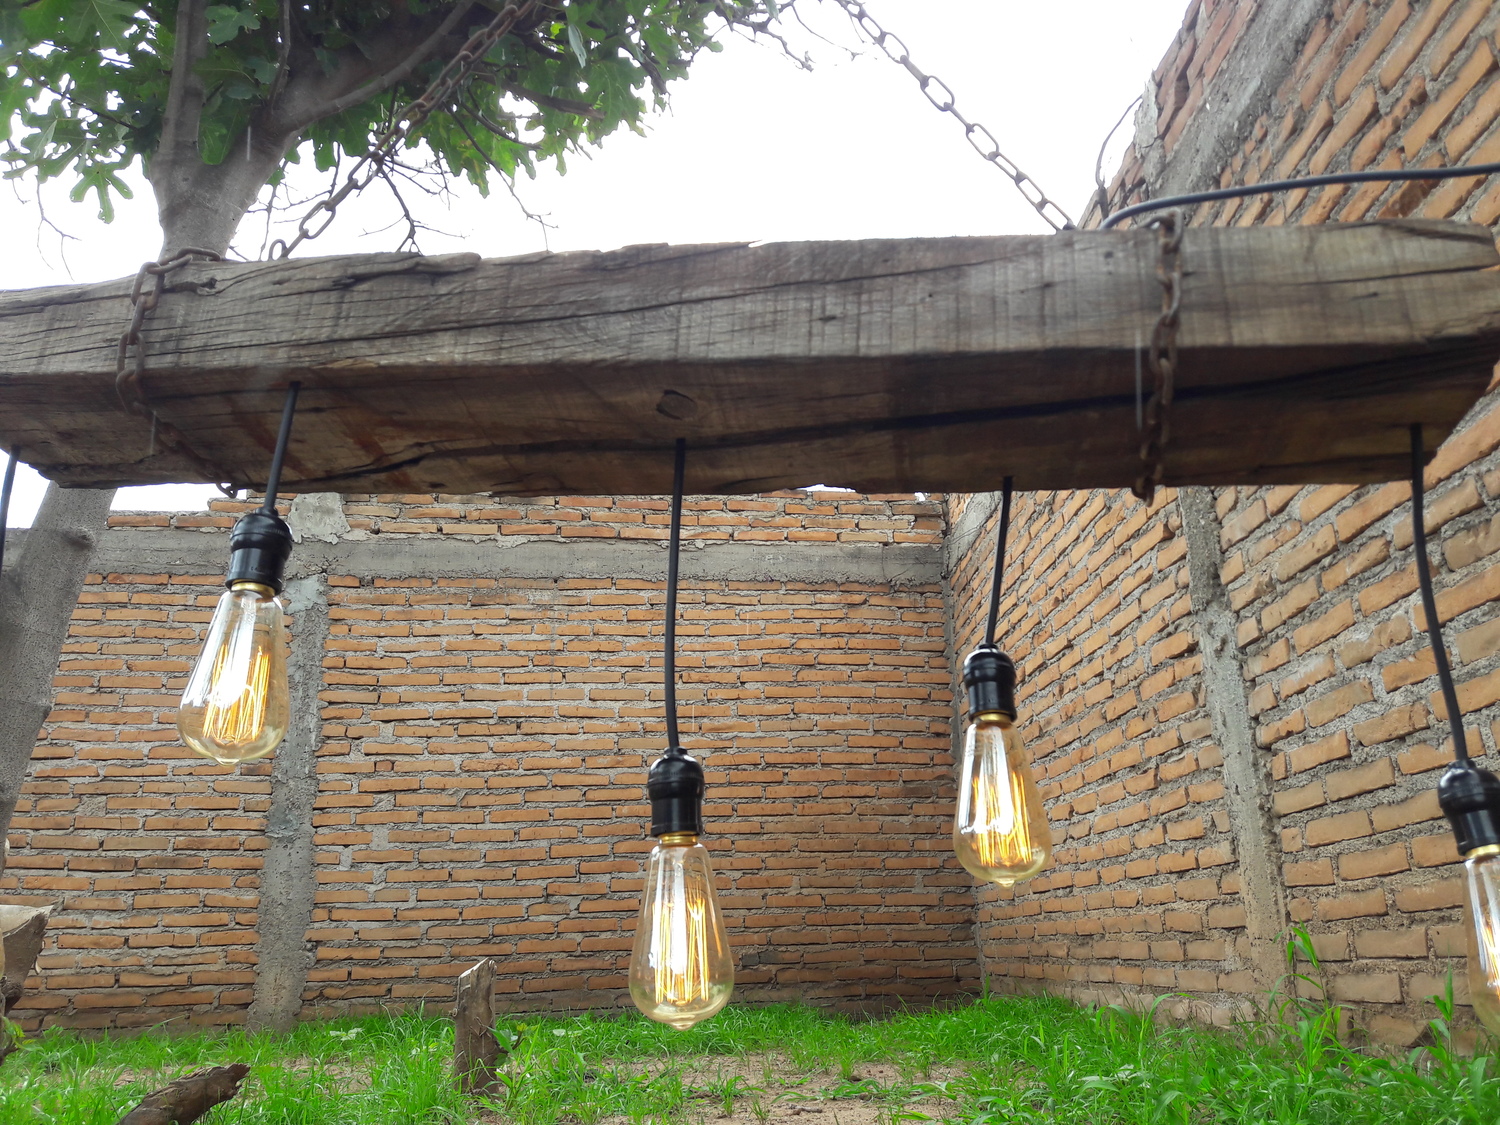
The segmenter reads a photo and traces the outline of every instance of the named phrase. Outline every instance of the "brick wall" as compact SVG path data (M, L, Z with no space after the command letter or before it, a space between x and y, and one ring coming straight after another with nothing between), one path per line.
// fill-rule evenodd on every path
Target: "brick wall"
M1010 889L982 888L977 916L985 965L995 987L1042 986L1088 1001L1119 1002L1140 991L1199 993L1226 1017L1225 998L1255 991L1254 973L1247 971L1234 843L1211 723L1206 713L1197 641L1191 629L1185 544L1174 494L1164 489L1149 507L1123 491L1019 493L998 639L1018 663L1021 725L1053 827L1054 864L1037 878ZM988 498L951 501L955 528L968 521L974 544L956 555L951 588L956 660L982 638L998 516Z
M1500 108L1496 36L1500 10L1489 0L1328 0L1314 4L1282 0L1195 2L1177 39L1155 75L1136 139L1110 189L1116 205L1159 194L1164 170L1194 121L1215 116L1200 107L1232 93L1220 87L1239 78L1223 71L1243 51L1242 66L1276 78L1274 92L1243 125L1235 123L1235 143L1222 163L1179 170L1197 180L1193 187L1223 186L1336 171L1479 163L1500 160L1500 137L1494 129ZM1338 185L1203 206L1191 220L1197 224L1311 223L1411 217L1460 218L1493 225L1500 216L1500 182L1474 178L1404 184ZM1257 56L1263 45L1250 34L1258 25L1275 29L1278 20L1302 8L1317 11L1283 73L1275 73L1281 60Z
M1235 994L1267 987L1248 940L1242 878L1251 848L1271 848L1276 927L1306 926L1323 960L1323 983L1377 1039L1413 1042L1452 969L1464 999L1458 860L1432 788L1451 751L1416 590L1406 484L1375 486L1204 490L1211 549L1186 560L1163 535L1182 524L1183 496L1168 494L1151 514L1118 494L1038 496L1019 510L1030 547L1005 626L1027 676L1022 698L1046 783L1059 861L1053 873L1015 894L983 892L979 920L987 971L1016 987L1040 980L1085 998L1176 989L1194 995L1205 1013L1233 1011ZM1487 0L1226 1L1191 4L1183 28L1149 85L1135 140L1111 189L1112 206L1174 192L1328 171L1500 160L1500 67L1496 58L1500 5ZM1493 769L1500 709L1499 569L1500 394L1491 393L1439 452L1426 474L1439 609L1447 627L1470 740ZM1343 186L1201 206L1191 222L1246 225L1427 217L1494 223L1500 216L1500 183L1475 178L1438 184ZM1247 716L1260 820L1242 808L1239 832L1227 752L1202 713L1239 706ZM980 542L954 560L956 636L973 636L992 520ZM1203 662L1214 597L1228 619L1232 690L1204 682ZM1126 830L1119 819L1155 814Z
M608 576L513 576L388 577L326 572L327 636L310 667L322 666L310 856L313 881L303 1013L451 998L452 978L482 955L501 958L500 997L514 1008L628 1006L623 989L645 836L644 765L661 751L662 581L609 575L626 546L575 542L577 537L644 538L659 570L667 511L662 499L349 498L341 544L381 550L395 571L441 536L506 566L520 545L559 546ZM707 761L712 849L745 999L792 998L865 1007L941 996L977 985L970 882L949 852L947 827L952 798L944 606L937 557L943 514L939 500L795 493L766 497L689 499L679 633L683 741ZM217 503L212 514L115 516L114 555L152 557L157 542L197 544L198 572L91 575L59 670L58 697L10 836L14 850L0 891L65 901L19 1018L97 1027L244 1020L268 937L260 928L261 872L281 755L231 770L197 759L175 740L174 705L219 587L225 528L240 505ZM701 573L713 545L768 572L816 565L837 575L841 551L930 553L930 578L812 580L714 578ZM803 540L799 564L764 548Z
M1334 998L1364 1004L1377 1028L1398 1039L1413 1035L1426 997L1442 992L1451 966L1459 998L1466 998L1457 853L1434 796L1437 773L1453 753L1416 586L1407 485L1374 488L1228 489L1218 495L1228 556L1222 577L1237 608L1250 707L1270 773L1290 918L1313 933ZM1491 529L1500 489L1500 404L1492 402L1441 450L1427 473L1438 611L1445 624L1472 753L1494 769L1495 723L1500 720L1500 640L1493 601L1500 576Z

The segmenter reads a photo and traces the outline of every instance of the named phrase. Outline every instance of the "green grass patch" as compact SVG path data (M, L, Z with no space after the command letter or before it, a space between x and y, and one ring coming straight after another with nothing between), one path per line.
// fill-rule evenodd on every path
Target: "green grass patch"
M242 1094L203 1120L209 1125L591 1125L604 1122L698 1125L727 1119L753 1125L804 1114L798 1125L892 1125L932 1119L967 1125L1131 1125L1137 1123L1323 1125L1496 1125L1500 1120L1500 1077L1490 1054L1466 1058L1453 1047L1446 1017L1433 1022L1428 1044L1400 1057L1352 1047L1337 1040L1337 1010L1308 1004L1283 1007L1277 1019L1226 1030L1165 1024L1118 1009L1090 1010L1053 998L990 998L954 1008L862 1022L799 1006L731 1007L704 1025L682 1033L631 1015L520 1019L501 1030L512 1043L505 1090L485 1105L464 1104L451 1080L452 1029L446 1020L415 1015L378 1016L305 1024L289 1035L156 1032L131 1036L52 1031L30 1040L0 1070L0 1121L7 1125L111 1125L150 1091L200 1066L245 1061L252 1069Z

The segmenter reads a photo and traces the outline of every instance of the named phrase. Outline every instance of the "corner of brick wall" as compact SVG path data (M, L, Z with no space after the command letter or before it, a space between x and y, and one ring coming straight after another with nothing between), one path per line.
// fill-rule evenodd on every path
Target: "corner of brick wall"
M321 652L310 928L289 938L311 949L303 1016L451 1000L454 977L479 957L499 957L502 1003L523 1011L622 1007L645 837L644 767L661 749L661 580L614 577L366 576L332 570L325 574L328 638ZM950 852L949 677L939 554L944 525L941 498L800 493L688 501L688 551L792 552L837 576L842 559L890 550L930 554L930 579L747 580L694 578L686 563L679 630L682 716L686 745L707 758L712 849L744 1000L796 999L867 1010L977 989L972 886ZM0 889L10 899L63 901L17 1017L27 1026L121 1027L243 1022L256 991L263 869L275 758L229 770L197 759L176 741L173 709L219 589L224 532L242 505L219 501L208 514L117 514L105 545L112 558L166 534L208 559L202 573L97 573L89 577L59 669L56 700L10 833L13 849ZM666 535L662 498L349 497L342 545L383 552L393 565L444 550L483 560L512 546L561 544L608 576L612 559Z
M1451 752L1415 584L1406 484L1364 487L1233 488L1213 490L1224 567L1214 579L1229 600L1286 901L1286 923L1307 929L1322 961L1322 986L1379 1040L1409 1045L1419 1037L1450 977L1465 1004L1459 861L1434 799L1435 773ZM1223 837L1213 747L1204 738L1189 616L1165 628L1156 648L1098 639L1137 587L1174 607L1173 561L1155 523L1170 528L1170 503L1113 551L1100 551L1074 587L1061 569L1015 602L1006 627L1027 651L1034 739L1048 788L1060 864L1023 894L984 893L979 920L986 972L1018 987L1051 986L1085 998L1177 990L1219 1013L1247 978L1235 975L1236 841ZM1317 18L1266 105L1219 168L1175 168L1176 181L1221 186L1325 171L1500 161L1500 5L1490 0L1336 0ZM1436 581L1469 737L1492 760L1500 731L1500 507L1500 393L1490 392L1438 452L1427 474ZM1288 0L1203 2L1190 6L1183 28L1154 76L1146 131L1125 157L1110 194L1113 209L1161 193L1154 181L1190 128L1213 123L1216 80L1247 46L1255 19L1278 20ZM1500 178L1334 187L1200 206L1193 224L1307 223L1414 217L1462 219L1492 225L1500 218ZM1078 565L1104 542L1094 494L1034 500L1042 516L1025 569L1060 557L1035 547L1039 535L1073 544L1067 563ZM1109 814L1144 808L1151 816L1128 833ZM985 551L954 570L972 587ZM1198 769L1169 787L1167 774L1193 758ZM1124 565L1111 584L1088 583L1094 572ZM1153 728L1142 721L1148 699L1160 700ZM973 631L973 591L959 618ZM1092 662L1076 649L1093 640ZM1077 514L1054 531L1061 511Z

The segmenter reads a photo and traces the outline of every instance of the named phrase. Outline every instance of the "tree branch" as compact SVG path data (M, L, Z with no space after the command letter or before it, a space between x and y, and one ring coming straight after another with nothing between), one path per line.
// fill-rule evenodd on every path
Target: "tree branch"
M279 0L279 35L277 59L277 67L267 99L268 104L275 105L284 89L289 76L294 32L293 28L291 0Z
M513 82L500 83L507 92L538 105L543 106L590 119L603 120L604 114L592 105L581 100L558 97L537 92Z
M205 91L203 82L196 70L197 65L207 54L210 46L208 38L207 0L183 0L178 4L172 68L160 142L150 165L150 178L160 194L162 187L170 178L199 164L198 138Z
M475 0L461 0L427 38L401 61L363 84L344 93L315 102L281 123L289 133L299 133L313 123L364 102L404 81L414 70L431 56L474 6ZM406 42L409 36L401 34L389 36L391 42Z

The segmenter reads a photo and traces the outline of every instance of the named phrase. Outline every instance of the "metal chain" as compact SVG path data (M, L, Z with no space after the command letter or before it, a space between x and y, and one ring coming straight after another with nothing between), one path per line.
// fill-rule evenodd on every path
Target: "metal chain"
M338 206L352 194L358 193L381 174L387 162L402 143L408 141L426 120L468 76L476 64L485 58L496 42L511 31L516 24L544 5L542 0L510 0L486 27L473 35L437 76L422 95L398 111L393 122L380 136L371 150L358 160L341 186L308 210L299 223L296 235L289 241L278 239L270 246L271 259L284 259L303 242L320 236L334 220ZM321 221L312 226L321 214Z
M1044 193L1037 183L1001 152L997 140L984 125L970 121L957 109L955 95L942 80L921 70L911 59L906 45L900 38L882 28L859 0L836 0L864 35L890 59L900 65L912 75L931 104L940 112L949 114L964 126L966 139L978 154L1010 178L1025 199L1055 231L1074 229L1076 225L1070 216Z
M131 413L150 420L151 432L148 455L154 455L160 445L190 460L209 481L222 480L222 472L191 449L181 431L159 417L146 398L142 381L146 356L143 326L146 318L158 305L168 274L197 260L220 261L219 253L198 248L185 248L158 261L144 263L138 271L130 292L132 313L129 325L118 339L115 388L122 406ZM152 286L146 290L147 277L154 278Z
M1142 438L1139 453L1142 468L1131 491L1139 498L1150 503L1163 475L1163 452L1170 438L1170 417L1178 359L1177 333L1180 321L1183 269L1180 247L1184 223L1181 213L1172 212L1154 219L1148 224L1157 231L1158 239L1157 279L1162 291L1161 311L1154 326L1147 360L1155 380L1153 392L1146 404L1142 418Z

